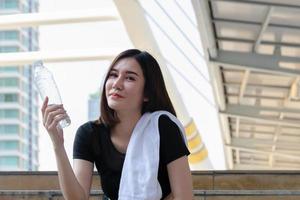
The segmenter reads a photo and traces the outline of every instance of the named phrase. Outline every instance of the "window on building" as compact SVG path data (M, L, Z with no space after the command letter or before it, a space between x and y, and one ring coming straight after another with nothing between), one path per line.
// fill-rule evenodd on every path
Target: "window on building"
M2 66L4 67L0 67L0 73L14 73L19 72L19 67L17 66Z
M29 100L27 99L25 99L24 104L25 107L28 108L29 108Z
M23 113L22 116L22 120L25 124L29 124L29 114L25 113Z
M18 150L19 148L19 142L17 141L0 141L0 150Z
M3 93L5 94L0 94L0 103L4 102L8 103L11 102L17 102L19 101L19 97L18 94L10 93Z
M1 0L0 7L6 9L17 9L19 6L19 0Z
M17 135L19 132L19 125L1 125L0 128L0 135L8 134L13 135Z
M0 78L0 87L18 87L19 85L19 79L17 78Z
M19 110L17 109L0 109L0 119L18 119L19 117Z
M10 52L18 52L19 51L19 47L15 46L2 46L1 45L0 50L1 53Z
M0 165L5 166L18 166L19 160L19 158L15 156L2 156L4 157L0 157Z
M29 152L28 145L23 143L21 146L21 152L24 154L29 155Z
M3 36L3 39L6 40L18 40L19 38L19 31L4 31L2 32Z
M27 64L27 66L24 66L23 69L23 75L27 77L29 77L31 74L30 68Z
M28 83L24 82L22 82L22 86L21 86L23 91L27 93L29 93L30 87L30 85Z
M0 31L0 40L18 40L19 38L19 31L15 31L11 30L12 31Z

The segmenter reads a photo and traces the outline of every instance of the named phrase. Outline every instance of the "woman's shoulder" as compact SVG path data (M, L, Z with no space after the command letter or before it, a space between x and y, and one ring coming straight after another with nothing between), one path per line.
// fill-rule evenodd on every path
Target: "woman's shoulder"
M102 123L95 120L93 121L88 121L86 122L80 126L79 127L77 131L80 134L86 134L93 135L91 134L96 133L106 128L106 126Z
M178 128L176 124L169 116L165 114L161 114L159 117L159 127L162 128L168 129L168 128L172 127L176 127Z
M158 121L158 125L161 138L167 137L167 140L175 137L176 138L182 138L182 136L185 137L184 134L184 128L181 123L176 116L167 114L161 114L159 117Z

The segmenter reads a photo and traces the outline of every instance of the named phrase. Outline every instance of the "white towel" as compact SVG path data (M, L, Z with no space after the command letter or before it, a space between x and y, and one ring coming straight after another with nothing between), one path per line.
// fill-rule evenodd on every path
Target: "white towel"
M145 113L136 124L130 139L127 149L120 182L119 195L118 200L159 200L162 196L162 190L157 178L158 177L159 157L159 149L160 139L158 123L159 116L163 114L167 115L171 120L177 124L180 129L185 142L187 145L187 141L184 133L184 129L182 125L176 117L170 113L165 111L158 111L151 113Z

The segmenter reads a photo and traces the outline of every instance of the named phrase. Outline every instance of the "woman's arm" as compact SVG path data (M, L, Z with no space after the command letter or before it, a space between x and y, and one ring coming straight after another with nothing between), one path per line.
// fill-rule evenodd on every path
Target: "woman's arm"
M193 192L192 179L191 172L189 168L187 156L183 156L171 162L167 165L167 167L169 178L171 189L171 195L170 195L165 199L167 200L171 199L176 200L192 200L193 198Z
M74 159L73 163L74 171L71 166L66 153L64 147L60 148L55 148L55 152L58 170L59 183L64 197L67 200L88 200L89 196L92 179L93 165L91 162L79 159Z
M64 198L68 200L85 200L89 198L89 194L93 167L93 163L86 161L80 160L74 162L74 172L71 166L65 150L64 145L63 130L57 127L59 121L67 116L65 111L62 105L56 105L48 106L48 98L46 98L41 109L43 117L43 124L47 131L52 141L57 162L59 182Z

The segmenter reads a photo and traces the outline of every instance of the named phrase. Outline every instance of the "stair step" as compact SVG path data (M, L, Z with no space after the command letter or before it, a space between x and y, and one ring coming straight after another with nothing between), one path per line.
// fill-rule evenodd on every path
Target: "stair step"
M198 171L192 173L195 200L300 200L300 171ZM0 200L22 200L26 199L35 200L48 200L52 199L59 200L63 200L59 186L57 172L0 172ZM98 173L94 173L92 183L91 200L97 199L104 194L101 189L100 178Z

